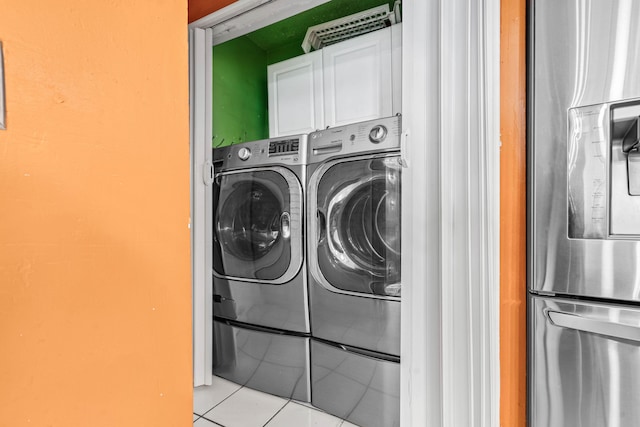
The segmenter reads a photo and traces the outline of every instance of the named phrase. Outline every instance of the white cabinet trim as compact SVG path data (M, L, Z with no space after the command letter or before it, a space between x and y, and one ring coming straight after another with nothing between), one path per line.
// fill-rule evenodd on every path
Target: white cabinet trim
M213 29L208 40L212 46L236 38L317 6L326 3L331 0L298 0L294 1L282 0L238 0L215 12L189 24L189 28Z

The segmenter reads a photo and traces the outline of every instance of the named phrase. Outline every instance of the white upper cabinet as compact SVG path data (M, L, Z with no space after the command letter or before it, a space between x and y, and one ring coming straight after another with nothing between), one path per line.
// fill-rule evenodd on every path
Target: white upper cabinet
M324 127L323 113L322 64L322 51L317 51L268 66L267 72L268 80L269 137L308 133Z
M392 93L391 28L387 28L323 48L323 75L325 99L325 125L330 126L336 126L388 116L392 115Z
M400 112L401 104L401 24L390 27L347 40L324 48L268 67L269 111L270 137L310 132L319 129L390 116Z

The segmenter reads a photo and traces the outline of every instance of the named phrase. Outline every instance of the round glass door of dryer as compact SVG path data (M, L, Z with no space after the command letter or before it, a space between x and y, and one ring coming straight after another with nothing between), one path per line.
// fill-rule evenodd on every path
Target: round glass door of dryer
M381 157L340 161L327 166L321 173L317 185L317 218L315 235L318 240L316 254L317 266L324 286L331 290L382 297L399 297L401 293L400 277L401 249L400 235L401 231L400 214L401 169L398 156Z
M214 272L223 277L278 283L283 283L296 275L302 263L301 249L302 245L301 219L302 211L302 190L299 182L293 173L283 168L279 171L269 170L259 170L224 173L218 174L214 181L214 198L215 202L214 225Z

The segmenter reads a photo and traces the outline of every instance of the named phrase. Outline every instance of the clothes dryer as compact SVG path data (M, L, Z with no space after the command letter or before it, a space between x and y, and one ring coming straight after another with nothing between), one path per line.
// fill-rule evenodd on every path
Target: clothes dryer
M249 142L214 150L214 248L213 273L214 295L214 373L241 384L270 393L300 400L309 400L309 335L310 331L306 279L304 233L304 190L307 135L300 135Z
M399 375L401 278L400 264L401 206L400 117L396 116L318 131L309 135L309 173L307 222L310 307L311 319L312 402L315 406L360 425L375 426L391 426L399 424Z

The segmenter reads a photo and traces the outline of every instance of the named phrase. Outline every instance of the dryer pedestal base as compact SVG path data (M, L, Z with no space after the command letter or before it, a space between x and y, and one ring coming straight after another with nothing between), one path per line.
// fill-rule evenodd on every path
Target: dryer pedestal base
M312 405L331 414L349 421L360 426L373 427L396 427L400 425L400 364L355 353L312 340L311 349Z
M260 391L290 399L301 401L310 402L309 353L309 338L249 329L236 325L232 325L214 319L214 374L231 381Z

